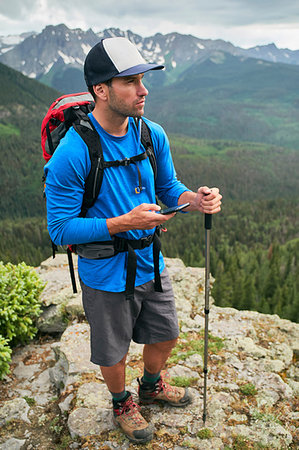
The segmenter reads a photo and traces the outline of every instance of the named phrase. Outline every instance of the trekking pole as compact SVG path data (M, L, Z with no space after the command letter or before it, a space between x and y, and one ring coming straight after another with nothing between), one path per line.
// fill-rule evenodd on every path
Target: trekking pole
M206 413L207 391L207 381L208 367L207 369L208 361L208 330L209 308L210 279L210 232L212 225L212 214L205 214L205 305L204 309L205 315L204 345L204 382L203 405L203 415L202 417L204 426L205 426L207 411Z

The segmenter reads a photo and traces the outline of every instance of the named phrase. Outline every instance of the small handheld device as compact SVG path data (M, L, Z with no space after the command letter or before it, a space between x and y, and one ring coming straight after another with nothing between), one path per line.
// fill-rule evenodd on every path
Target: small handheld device
M172 213L180 211L186 208L190 205L190 203L186 203L184 204L183 204L168 208L160 211L160 213L164 215L167 214L172 214Z

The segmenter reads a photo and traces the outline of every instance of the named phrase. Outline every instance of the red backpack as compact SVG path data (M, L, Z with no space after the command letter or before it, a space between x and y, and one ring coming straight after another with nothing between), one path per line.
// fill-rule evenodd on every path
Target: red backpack
M43 156L46 162L50 159L57 147L60 141L75 121L81 118L86 120L86 115L94 109L94 101L91 94L87 92L72 94L62 96L53 102L42 122L41 131L41 143L43 151Z

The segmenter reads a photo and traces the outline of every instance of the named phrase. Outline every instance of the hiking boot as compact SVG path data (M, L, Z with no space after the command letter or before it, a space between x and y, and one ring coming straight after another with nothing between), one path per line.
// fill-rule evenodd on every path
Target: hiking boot
M143 381L138 379L139 387L138 391L140 402L144 404L151 403L158 401L160 402L164 402L172 406L179 407L183 407L187 405L192 402L192 398L187 388L176 387L171 385L167 383L160 377L155 384L143 382Z
M153 426L147 423L147 422L139 412L140 408L137 404L133 402L132 396L130 392L128 392L126 397L123 401L119 402L113 400L113 409L114 421L115 425L120 426L123 431L130 441L137 443L144 443L150 441L153 437Z

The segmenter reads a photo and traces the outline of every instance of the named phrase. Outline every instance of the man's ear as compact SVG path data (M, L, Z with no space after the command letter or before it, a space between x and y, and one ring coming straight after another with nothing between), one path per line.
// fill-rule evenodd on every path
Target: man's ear
M106 84L102 83L99 84L95 85L94 84L93 88L95 95L102 100L106 100L107 98L108 91L108 87Z

